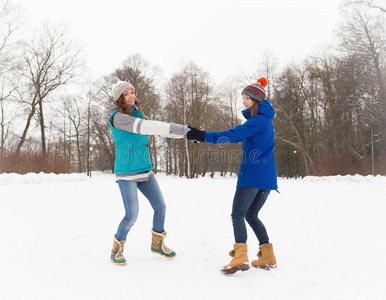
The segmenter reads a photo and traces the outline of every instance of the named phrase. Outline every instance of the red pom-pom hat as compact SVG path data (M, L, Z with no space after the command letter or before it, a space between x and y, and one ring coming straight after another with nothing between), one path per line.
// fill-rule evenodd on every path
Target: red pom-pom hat
M267 97L266 98L266 93L264 88L267 86L268 82L266 78L262 77L258 79L256 83L249 85L243 89L242 94L248 95L251 99L256 101L259 102L264 101Z

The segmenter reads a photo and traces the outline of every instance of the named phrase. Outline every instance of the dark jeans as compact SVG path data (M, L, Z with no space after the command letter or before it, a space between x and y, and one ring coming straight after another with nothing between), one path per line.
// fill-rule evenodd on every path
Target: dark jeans
M236 192L234 197L231 217L233 225L235 240L236 243L246 243L247 239L247 231L245 223L245 219L249 223L259 241L259 245L269 243L269 239L264 225L258 217L258 213L266 201L270 191L251 187L241 187L236 189Z

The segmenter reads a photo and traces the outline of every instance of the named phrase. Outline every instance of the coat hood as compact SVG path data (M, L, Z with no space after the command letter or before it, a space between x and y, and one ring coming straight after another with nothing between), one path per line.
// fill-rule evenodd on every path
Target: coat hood
M266 116L270 119L273 120L275 116L275 111L268 98L267 99L258 103L258 108L259 114L262 114ZM244 110L243 109L242 113L246 119L249 119L251 116L251 108L249 108Z

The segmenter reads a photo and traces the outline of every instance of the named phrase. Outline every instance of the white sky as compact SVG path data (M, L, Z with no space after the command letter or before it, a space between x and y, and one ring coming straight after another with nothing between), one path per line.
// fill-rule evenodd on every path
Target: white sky
M264 53L269 49L283 64L292 60L300 60L314 53L326 43L333 39L333 31L340 19L339 7L344 0L220 0L197 0L193 1L173 0L135 0L98 1L66 0L13 0L24 8L27 21L32 26L41 24L46 21L67 23L71 34L85 49L89 67L94 78L108 74L118 67L130 55L139 53L149 62L162 68L166 78L181 70L184 64L191 61L210 73L211 77L218 83L240 70L248 71L253 69Z

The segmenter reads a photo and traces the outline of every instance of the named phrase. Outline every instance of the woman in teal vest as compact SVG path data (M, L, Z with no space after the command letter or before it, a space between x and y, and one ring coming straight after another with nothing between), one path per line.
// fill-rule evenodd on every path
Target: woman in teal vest
M117 265L126 265L126 261L123 255L123 250L127 235L137 219L139 210L137 190L139 189L149 201L154 211L153 222L151 251L167 257L172 258L176 256L175 252L165 246L164 240L166 236L166 232L164 226L166 210L166 206L159 186L152 170L152 166L149 154L148 141L147 135L158 135L175 138L183 138L189 130L187 126L171 123L152 121L145 119L140 109L140 103L135 95L135 88L129 83L113 77L112 82L112 95L114 101L110 109L110 116L109 121L116 147L116 152L115 167L114 171L118 185L120 189L125 209L125 215L118 227L118 229L114 237L113 247L111 253L111 261Z

